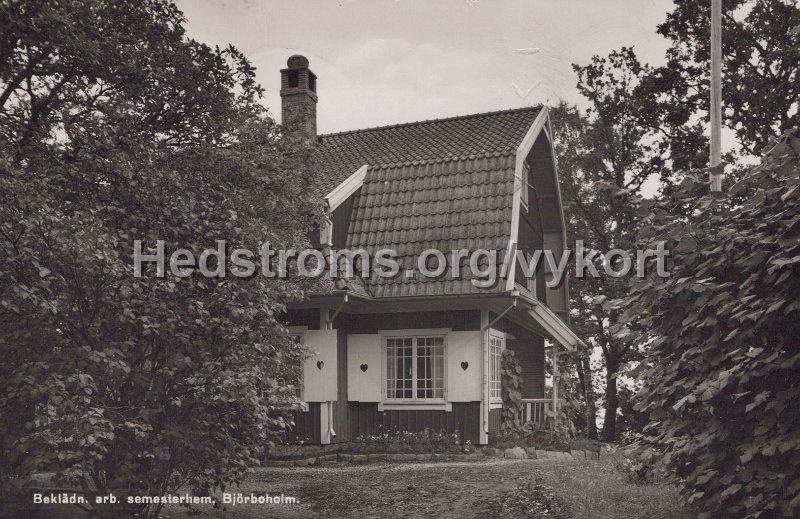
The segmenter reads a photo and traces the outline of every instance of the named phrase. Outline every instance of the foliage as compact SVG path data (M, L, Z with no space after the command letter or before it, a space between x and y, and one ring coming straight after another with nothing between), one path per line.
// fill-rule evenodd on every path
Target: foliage
M791 128L800 126L800 32L791 30L800 24L800 9L794 0L723 0L722 38L723 118L725 127L733 129L743 150L752 154L759 153L770 140ZM708 76L710 53L710 2L698 2L691 0L674 0L675 8L658 28L658 32L670 41L666 65L653 70L651 84L673 99L676 113L696 117L707 113L710 94Z
M663 468L660 464L660 459L650 451L640 451L635 455L628 455L621 449L609 456L613 461L615 467L628 483L635 484L651 484L659 480L663 472Z
M167 256L180 247L198 254L223 239L229 246L257 250L261 242L300 247L317 210L307 199L307 152L281 140L278 129L259 106L253 68L235 48L213 49L185 37L182 15L172 3L156 0L137 2L72 0L64 2L9 2L2 8L0 63L0 319L0 487L12 484L37 471L54 470L62 482L160 496L186 484L200 494L239 479L258 457L260 449L289 424L278 409L293 405L293 389L279 382L304 353L278 321L286 301L302 296L303 284L256 275L246 279L194 275L158 279L151 263L140 278L134 277L132 255L137 239L152 253L157 239L165 239ZM157 516L160 506L146 511Z
M701 166L706 158L700 151L702 128L684 126L688 121L670 117L671 103L657 94L647 79L652 69L640 63L632 49L624 48L611 53L607 58L596 56L585 66L573 66L579 78L578 89L592 103L586 114L564 104L552 110L556 139L555 148L559 163L562 193L570 238L583 241L587 250L596 252L593 263L602 273L603 253L616 249L632 251L638 220L635 210L635 202L647 180L658 179L669 182L673 166ZM611 332L619 313L603 305L604 301L622 296L627 289L625 281L607 276L596 277L579 273L570 284L571 324L585 341L600 349L605 367L605 417L602 437L606 441L615 441L617 432L616 421L619 402L617 391L618 376L637 355L630 342L620 342ZM585 408L587 431L590 438L596 438L596 412L589 350L574 360Z
M561 384L563 398L558 414L549 413L543 425L530 421L523 423L524 407L522 400L522 368L513 350L507 349L503 351L501 362L501 387L503 401L501 431L492 443L498 445L534 445L541 448L547 446L563 449L567 448L571 439L575 437L574 412L568 386ZM563 366L561 376L556 378L563 381Z
M401 430L396 427L386 432L379 432L375 434L364 434L355 438L356 442L364 444L367 450L373 449L378 452L418 452L422 451L436 453L462 451L469 453L472 449L471 442L467 441L462 443L462 437L459 432L449 433L444 430L437 431L427 428L422 431L416 432L405 430Z
M522 401L522 370L520 362L516 357L514 351L510 349L506 349L502 351L501 364L501 380L502 410L501 433L518 433L522 424L524 405Z
M634 209L644 181L658 179L661 190L667 195L679 179L681 171L705 167L707 159L704 125L708 118L709 82L710 2L674 0L674 8L657 30L670 42L665 66L651 66L641 62L632 47L624 47L605 56L594 56L589 64L573 66L579 78L578 89L590 103L588 117L564 105L554 112L556 146L562 181L562 194L571 233L590 248L603 251L616 247L629 250L638 225ZM795 1L773 0L723 0L723 123L735 131L743 154L758 153L771 138L792 127L800 125L800 67L799 36L800 12ZM620 341L609 330L618 323L618 311L602 303L625 294L625 286L608 279L577 278L571 285L572 324L583 337L602 350L606 373L604 439L612 442L617 434L616 417L621 404L617 389L618 378L638 356L630 341ZM583 391L588 432L591 437L595 409L589 360L578 360L575 366ZM733 156L729 152L724 159L732 163Z
M511 518L533 518L566 517L566 515L556 499L554 489L544 484L544 478L537 474L517 483L513 489L503 494L490 498L485 504L484 512L488 517Z
M800 396L800 351L797 346L800 333L800 176L800 134L793 129L772 145L759 166L752 168L725 196L706 195L707 184L694 176L688 176L671 197L658 204L643 204L640 209L646 223L639 235L640 247L663 241L672 253L671 277L653 277L632 283L631 294L616 303L623 312L617 334L634 337L646 348L645 371L640 378L644 385L638 396L638 410L649 412L650 422L639 442L643 445L654 445L664 452L661 458L689 501L697 504L706 517L732 516L743 517L797 516L800 512L800 423L795 404Z
M620 415L617 421L617 430L620 443L625 443L627 437L633 434L641 433L650 420L647 414L636 409L635 391L641 387L641 384L635 384L633 390L625 386L619 387ZM634 376L635 370L629 368L627 376Z

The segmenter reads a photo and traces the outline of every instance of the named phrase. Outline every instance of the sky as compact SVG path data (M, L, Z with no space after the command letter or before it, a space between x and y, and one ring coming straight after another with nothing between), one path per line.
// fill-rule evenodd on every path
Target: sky
M654 31L672 5L671 0L330 0L224 0L178 0L178 4L186 16L189 36L212 45L233 45L241 50L257 68L257 79L266 90L264 102L276 119L280 119L279 72L291 54L303 54L310 60L310 68L318 77L318 134L565 101L582 105L571 63L587 64L594 54L604 55L622 46L634 46L642 62L662 64L667 42Z

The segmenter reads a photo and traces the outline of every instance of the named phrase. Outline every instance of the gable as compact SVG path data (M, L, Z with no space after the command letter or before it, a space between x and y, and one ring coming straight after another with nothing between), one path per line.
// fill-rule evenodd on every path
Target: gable
M541 134L546 115L540 108L529 108L323 136L315 153L318 167L317 180L324 186L334 178L344 179L326 192L331 211L333 244L335 248L366 249L373 258L379 249L389 248L397 252L400 275L390 279L376 277L363 280L366 291L374 297L389 297L460 294L507 290L513 283L512 278L499 280L492 288L474 287L467 257L461 260L460 276L453 276L449 267L444 275L435 279L404 276L405 270L416 270L418 257L425 249L436 249L449 257L450 251L466 249L471 252L481 249L497 251L498 263L502 262L511 239L515 239L520 222L514 215L520 196L515 190L522 148L533 157L540 157L531 150L543 144L535 138Z

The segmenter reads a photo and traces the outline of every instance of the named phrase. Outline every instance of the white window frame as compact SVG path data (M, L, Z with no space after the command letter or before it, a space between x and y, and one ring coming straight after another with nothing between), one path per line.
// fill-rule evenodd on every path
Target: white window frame
M378 331L381 338L382 359L381 374L381 401L378 405L378 411L391 410L439 410L452 411L452 404L447 399L448 336L452 329L419 329L385 330ZM443 356L442 361L443 375L443 398L420 398L400 399L387 397L387 378L388 372L387 360L388 356L387 349L387 340L394 338L418 338L422 337L443 337ZM412 379L413 383L412 390L412 397L415 393L417 361L412 360ZM416 350L417 346L415 341L413 348L413 359L416 359Z
M506 335L496 332L489 333L488 361L489 385L489 400L490 404L502 404L502 356L503 352L506 348ZM499 347L495 345L495 341L499 341Z

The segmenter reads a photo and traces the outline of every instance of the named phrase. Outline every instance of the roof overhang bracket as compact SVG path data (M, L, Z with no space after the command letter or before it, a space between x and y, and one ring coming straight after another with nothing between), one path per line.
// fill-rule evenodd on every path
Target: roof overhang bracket
M334 314L330 317L329 322L332 323L342 310L343 306L347 303L349 299L347 294L345 294L342 300L335 310Z
M507 313L517 306L517 300L518 299L514 298L512 303L501 313L493 320L480 330L483 332L490 328L507 314Z

